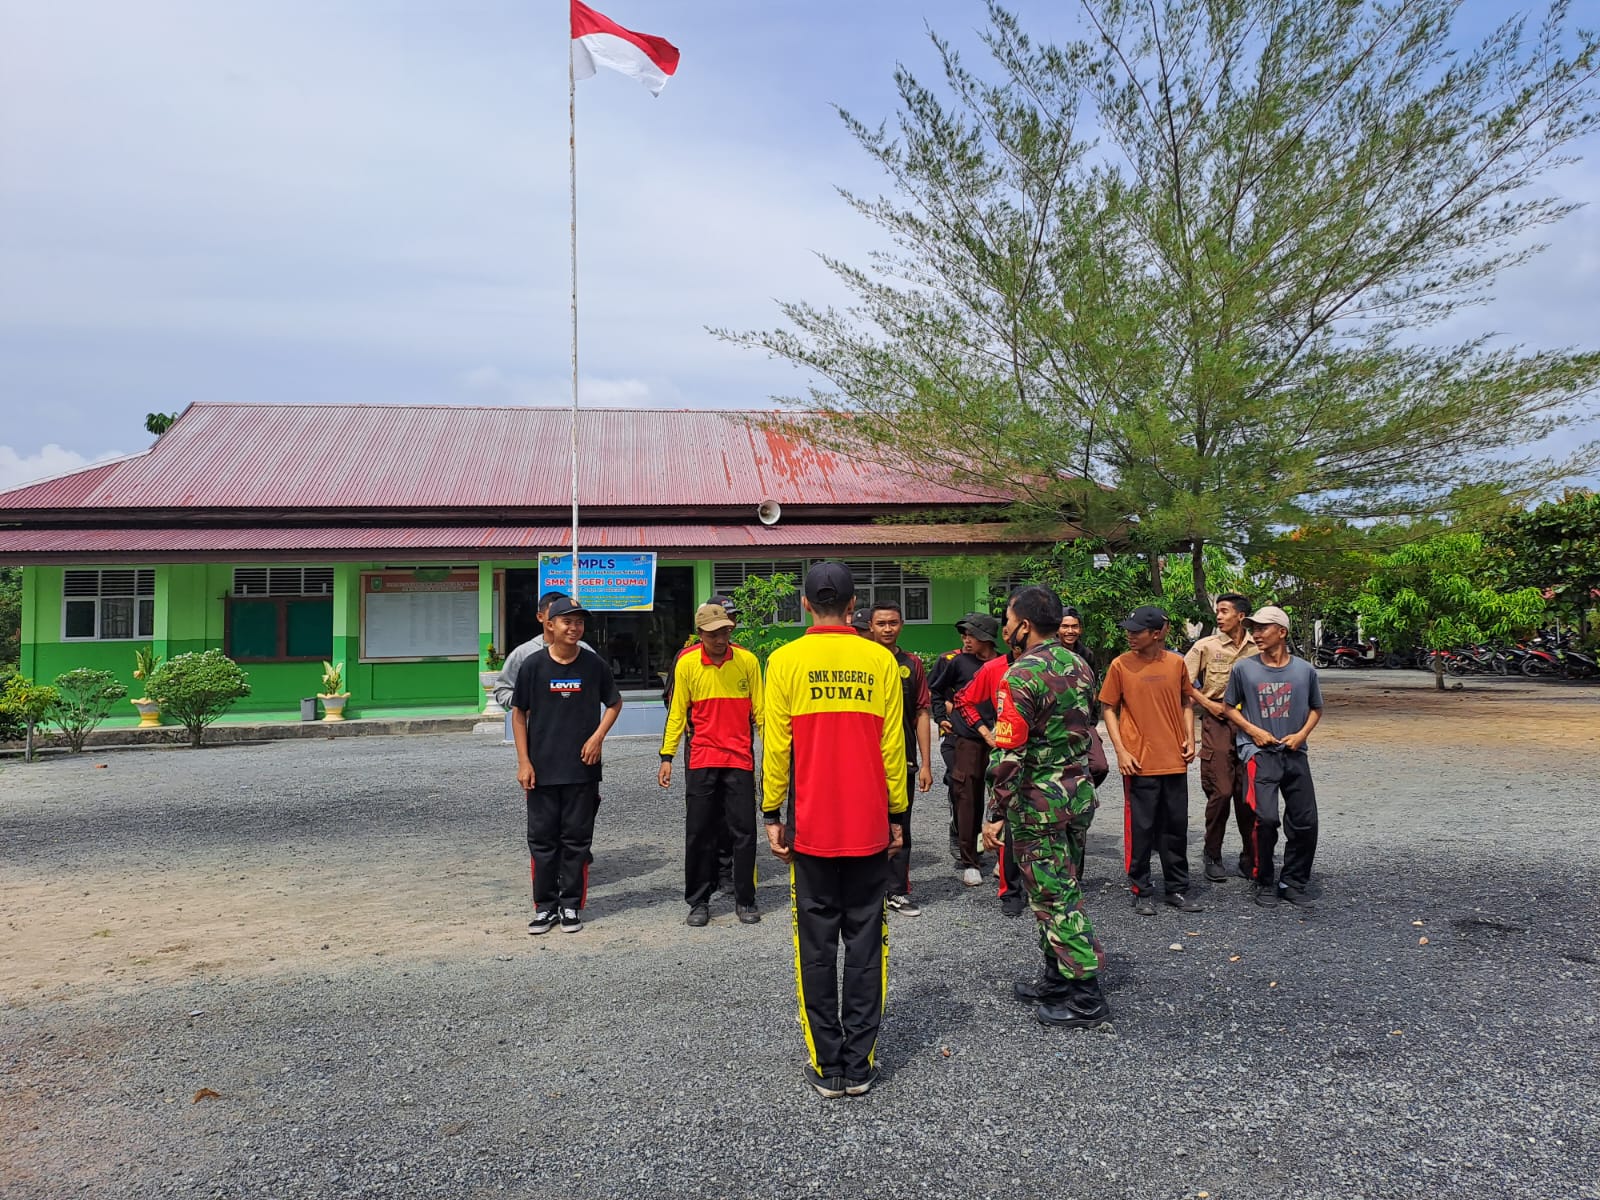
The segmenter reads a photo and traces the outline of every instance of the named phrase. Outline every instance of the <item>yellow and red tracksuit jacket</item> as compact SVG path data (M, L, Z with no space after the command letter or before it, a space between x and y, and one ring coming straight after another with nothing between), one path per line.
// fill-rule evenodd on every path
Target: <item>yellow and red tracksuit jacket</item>
M713 664L703 647L685 649L675 662L672 695L660 755L670 761L686 731L689 727L689 769L725 767L753 770L752 722L759 729L763 721L763 687L760 666L753 653L734 644L721 665Z
M762 812L770 821L780 813L793 776L794 794L790 847L800 853L826 857L863 856L881 852L889 845L889 817L907 812L903 692L898 666L889 651L847 626L817 626L772 653L767 665Z

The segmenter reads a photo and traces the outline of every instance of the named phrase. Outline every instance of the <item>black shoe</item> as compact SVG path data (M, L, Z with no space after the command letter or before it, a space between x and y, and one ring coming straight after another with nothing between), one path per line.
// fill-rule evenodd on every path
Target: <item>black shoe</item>
M528 931L531 935L540 935L548 932L559 923L559 909L552 908L547 910L536 911L534 918L529 922Z
M577 908L563 907L560 911L560 925L563 933L574 933L580 931L583 927L583 923Z
M1252 879L1254 876L1254 861L1242 855L1237 859L1237 864L1240 876L1245 879Z
M1164 895L1164 904L1181 912L1190 913L1204 911L1202 906L1190 900L1181 892L1169 892Z
M841 1076L836 1075L824 1077L809 1066L802 1071L807 1084L824 1099L835 1099L845 1095L845 1082Z
M1206 880L1214 882L1221 882L1227 880L1227 874L1219 859L1204 858L1204 873Z
M879 1078L880 1072L878 1066L874 1065L869 1068L865 1077L859 1080L845 1079L844 1084L845 1093L850 1096L858 1096L863 1095L870 1091Z
M1097 977L1081 980L1066 980L1067 987L1064 995L1041 1002L1036 1009L1036 1015L1040 1023L1056 1027L1083 1028L1098 1026L1110 1018L1110 1010L1101 990Z
M1277 907L1280 897L1278 891L1273 884L1257 885L1254 898L1255 902L1258 906L1269 908Z
M709 924L709 913L708 906L701 904L691 908L685 920L685 924L692 927L703 927Z
M1019 892L1012 892L1002 897L1002 913L1007 917L1019 917L1027 908L1026 898Z
M761 913L755 905L748 906L736 905L736 914L739 921L745 924L755 924L761 922Z
M1297 908L1304 910L1314 910L1316 905L1301 889L1285 885L1279 887L1278 892L1280 898Z
M1148 895L1136 894L1133 901L1133 910L1136 915L1152 917L1157 913L1154 903Z

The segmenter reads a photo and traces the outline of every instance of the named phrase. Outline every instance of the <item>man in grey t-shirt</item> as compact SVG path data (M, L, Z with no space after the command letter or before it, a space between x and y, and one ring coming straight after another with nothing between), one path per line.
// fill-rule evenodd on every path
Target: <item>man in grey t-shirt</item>
M1280 607L1265 606L1252 613L1246 624L1261 652L1258 657L1239 660L1231 670L1224 698L1226 717L1236 728L1240 759L1245 763L1247 800L1256 817L1253 851L1256 904L1271 908L1282 899L1302 908L1313 907L1305 894L1315 854L1318 830L1316 799L1306 748L1307 739L1320 720L1323 704L1315 668L1288 653L1289 618ZM1274 883L1274 855L1280 823L1285 833L1283 869Z

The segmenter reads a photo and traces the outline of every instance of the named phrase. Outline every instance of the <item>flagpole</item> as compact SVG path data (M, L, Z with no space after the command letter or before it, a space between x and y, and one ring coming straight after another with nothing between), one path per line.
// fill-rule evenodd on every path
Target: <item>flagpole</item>
M578 478L578 321L577 298L578 293L575 86L575 68L571 45L569 41L569 154L571 274L571 320L572 324L570 445L571 453L571 565L570 590L573 601L579 601L578 560L579 487Z

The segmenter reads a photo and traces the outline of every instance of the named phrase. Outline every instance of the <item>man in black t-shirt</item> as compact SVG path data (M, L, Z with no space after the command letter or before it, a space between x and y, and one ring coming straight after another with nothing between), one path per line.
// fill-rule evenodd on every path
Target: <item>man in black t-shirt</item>
M527 657L517 676L512 705L519 783L526 790L528 850L532 861L534 917L528 926L531 934L543 934L559 923L565 933L583 928L579 913L585 899L588 854L592 842L604 739L621 712L621 699L610 667L596 654L580 645L588 612L568 597L553 602L547 616L547 646Z
M919 915L921 910L910 897L909 864L911 844L910 813L915 791L927 792L931 787L931 699L924 665L918 656L900 648L897 642L905 622L899 604L885 601L869 606L857 607L855 616L867 613L867 635L890 651L895 659L902 686L903 704L902 708L907 760L907 806L902 848L890 856L890 880L887 904L891 910L907 916Z

